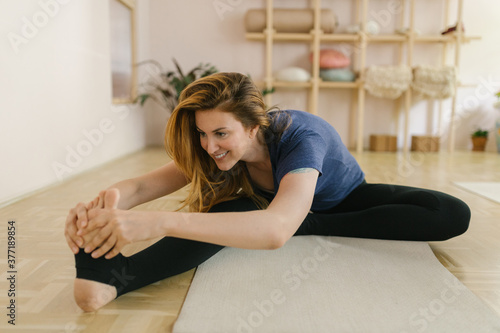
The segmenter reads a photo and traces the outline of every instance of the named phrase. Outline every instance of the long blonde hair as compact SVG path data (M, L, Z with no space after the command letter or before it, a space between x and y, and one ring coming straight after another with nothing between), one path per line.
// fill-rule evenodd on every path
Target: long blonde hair
M218 203L242 197L250 197L260 208L264 208L268 205L266 200L254 192L250 178L244 162L240 161L228 171L221 171L213 160L201 146L199 134L196 129L195 118L195 111L217 109L224 112L230 112L239 120L246 129L260 125L258 137L268 141L270 121L261 92L253 83L248 76L237 73L216 73L193 82L183 90L179 98L179 103L173 111L167 124L165 138L165 146L168 154L187 178L190 183L189 193L181 208L188 206L191 211L206 212L214 205Z

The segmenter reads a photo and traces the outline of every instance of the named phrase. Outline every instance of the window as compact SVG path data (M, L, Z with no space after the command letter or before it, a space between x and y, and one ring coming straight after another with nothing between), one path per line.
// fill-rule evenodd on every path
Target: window
M135 99L136 93L136 83L135 50L135 0L110 0L110 37L112 88L112 99L114 104L131 103Z

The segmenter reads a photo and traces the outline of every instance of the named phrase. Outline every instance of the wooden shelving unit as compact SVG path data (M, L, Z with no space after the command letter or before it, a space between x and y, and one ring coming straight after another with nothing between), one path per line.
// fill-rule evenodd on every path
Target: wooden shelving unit
M314 12L314 28L308 33L284 33L276 32L273 28L273 18L274 0L266 0L266 29L261 33L247 33L245 37L249 40L265 42L265 76L263 85L268 89L275 88L305 88L310 90L309 101L309 112L316 114L318 109L318 98L320 89L354 89L357 93L353 100L351 108L351 119L356 118L356 125L351 125L349 142L355 142L357 152L363 151L364 118L365 110L365 91L364 82L366 67L366 49L369 44L382 43L389 43L396 44L399 48L399 60L393 65L406 65L412 67L416 65L413 61L413 48L416 43L437 43L443 45L441 65L446 65L447 54L449 45L454 46L454 61L451 65L455 66L458 72L461 45L481 37L467 37L462 32L463 0L445 0L445 13L443 28L450 24L448 15L451 1L457 1L458 7L456 18L452 24L458 23L456 33L449 35L416 35L414 26L415 14L415 0L404 0L403 13L398 14L401 18L399 28L408 27L408 31L404 34L367 35L366 25L369 0L355 0L355 24L359 24L361 28L359 33L355 34L336 33L326 34L320 28L321 24L320 20L321 0L311 0L311 6ZM304 42L309 43L313 54L311 80L307 82L294 83L277 81L273 76L273 69L272 64L274 44L281 42ZM322 43L352 43L359 51L352 63L359 69L359 75L355 82L324 82L319 76L319 54ZM410 88L397 101L395 119L399 118L400 109L404 111L404 128L403 151L408 152L409 148L408 137L409 115L412 99L412 92ZM456 91L452 101L452 111L450 125L449 151L453 151L454 143L454 120L456 109ZM266 94L266 103L272 106L272 94ZM442 101L439 108L439 119L442 119ZM405 22L404 17L409 17L409 22ZM441 128L441 120L437 127ZM409 15L404 14L408 9ZM403 56L406 48L406 57Z

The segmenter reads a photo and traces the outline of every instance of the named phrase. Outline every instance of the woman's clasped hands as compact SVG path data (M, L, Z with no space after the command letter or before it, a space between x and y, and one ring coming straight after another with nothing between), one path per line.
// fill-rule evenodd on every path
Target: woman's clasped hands
M74 254L76 254L82 249L87 253L91 253L93 258L98 258L104 255L106 259L110 259L118 255L125 245L133 242L152 238L148 229L140 221L143 213L126 210L121 210L117 209L120 197L120 193L118 189L112 188L100 192L96 198L87 204L80 203L70 210L66 220L65 235L68 244Z

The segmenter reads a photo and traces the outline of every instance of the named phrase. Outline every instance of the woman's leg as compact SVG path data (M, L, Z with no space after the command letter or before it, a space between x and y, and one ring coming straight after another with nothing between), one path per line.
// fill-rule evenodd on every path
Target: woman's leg
M118 296L174 275L180 274L198 266L221 250L224 246L170 237L165 237L147 248L129 257L120 255L108 260L103 257L95 259L81 250L75 257L75 263L77 274L75 282L75 298L79 306L86 311L94 311L101 307ZM222 203L212 207L211 212L247 211L259 209L248 197Z
M445 240L464 233L468 228L470 217L469 207L462 201L445 193L424 189L402 186L382 184L368 184L364 183L354 190L347 198L329 212L309 214L295 235L306 235L310 234L398 240L432 241Z

